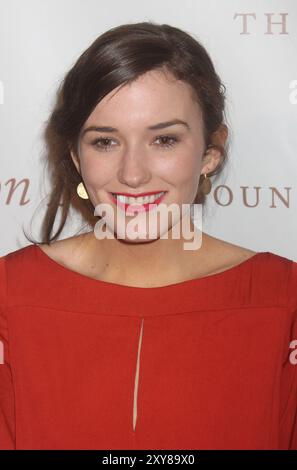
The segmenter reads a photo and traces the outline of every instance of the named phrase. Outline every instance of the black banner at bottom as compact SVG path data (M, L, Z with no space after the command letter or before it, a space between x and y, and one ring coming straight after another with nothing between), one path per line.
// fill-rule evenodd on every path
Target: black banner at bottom
M220 450L216 451L204 450L171 450L89 450L19 450L15 451L0 451L0 464L17 462L38 464L45 461L48 465L56 463L63 464L74 463L76 466L81 464L85 467L94 468L101 466L109 467L115 465L121 465L131 468L138 468L141 466L163 466L165 465L203 468L209 462L230 462L228 463L243 461L246 463L253 461L261 462L265 461L271 464L279 462L292 464L297 463L297 451L274 451L258 450L244 451Z

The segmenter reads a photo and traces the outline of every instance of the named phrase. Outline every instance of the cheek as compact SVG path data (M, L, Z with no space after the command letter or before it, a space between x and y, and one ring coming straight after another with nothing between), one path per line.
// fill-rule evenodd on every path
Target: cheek
M186 183L190 185L192 181L194 185L198 179L199 180L200 163L198 155L188 154L181 155L176 155L172 160L168 160L162 167L162 171L165 178L177 184L181 184Z
M104 164L101 162L96 161L92 159L90 159L81 165L81 172L83 179L88 186L98 188L104 185L114 177L114 169L108 164Z

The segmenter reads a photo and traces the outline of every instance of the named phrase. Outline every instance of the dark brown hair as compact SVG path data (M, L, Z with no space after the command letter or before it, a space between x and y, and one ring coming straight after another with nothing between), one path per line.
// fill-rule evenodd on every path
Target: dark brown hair
M58 89L54 108L45 126L44 135L46 147L46 167L52 188L42 225L41 241L36 243L49 243L57 238L63 229L71 208L79 212L83 219L93 227L99 218L94 215L94 207L89 199L83 200L77 194L76 189L81 178L71 158L70 149L77 153L79 134L83 125L98 103L115 88L128 84L146 72L157 69L171 72L177 80L182 80L190 85L193 91L193 97L199 104L202 111L205 149L212 143L212 134L225 122L225 87L222 83L206 50L193 36L178 28L165 24L157 24L151 21L120 25L109 30L98 37L82 54L63 79ZM219 145L222 158L221 162L209 176L218 175L225 165L227 154L226 145L223 147ZM58 212L61 207L61 218L57 230L53 233ZM204 195L199 193L199 189L194 203L204 203ZM34 243L37 242L26 235L27 239Z

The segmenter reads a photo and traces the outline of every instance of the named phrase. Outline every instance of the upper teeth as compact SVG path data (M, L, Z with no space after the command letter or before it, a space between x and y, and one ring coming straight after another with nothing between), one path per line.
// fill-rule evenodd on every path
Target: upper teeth
M164 192L160 192L160 193L153 195L142 197L128 197L121 195L117 195L112 193L114 197L115 197L121 202L127 204L136 204L134 203L143 204L152 203L166 193Z

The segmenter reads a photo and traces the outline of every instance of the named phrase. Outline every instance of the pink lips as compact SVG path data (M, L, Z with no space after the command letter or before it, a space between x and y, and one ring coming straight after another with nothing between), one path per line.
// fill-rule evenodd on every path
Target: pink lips
M135 213L139 212L143 212L151 210L162 201L166 193L166 191L164 194L157 199L152 203L148 203L140 205L141 204L127 204L123 203L116 198L110 193L109 192L112 202L116 204L122 209L126 212L127 212L129 207L129 212L133 212Z

